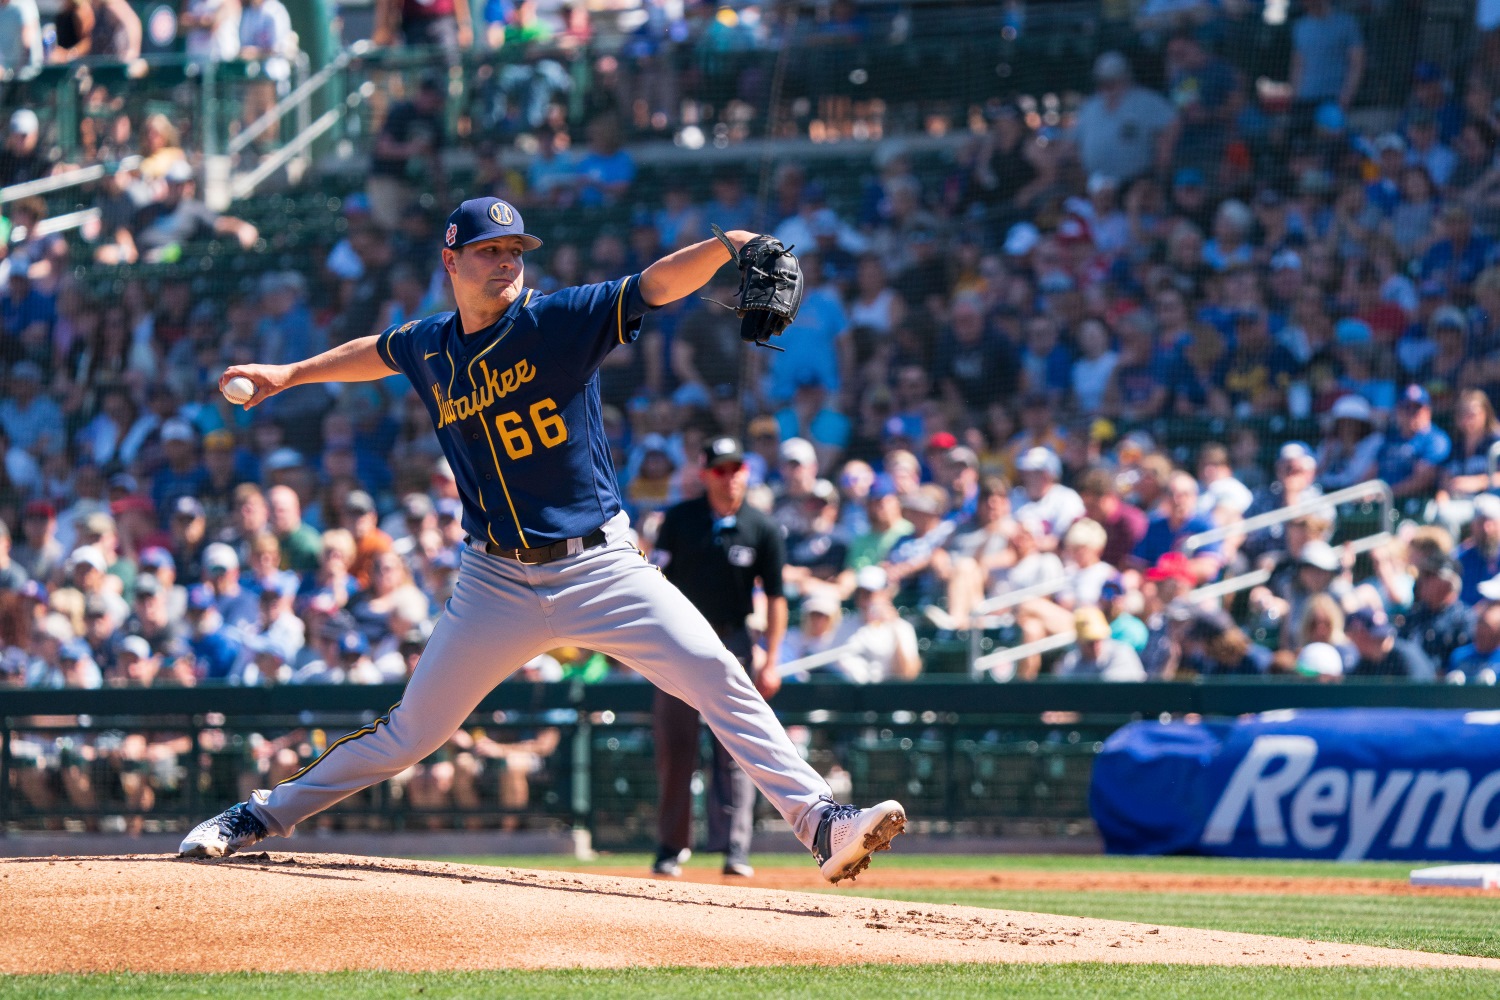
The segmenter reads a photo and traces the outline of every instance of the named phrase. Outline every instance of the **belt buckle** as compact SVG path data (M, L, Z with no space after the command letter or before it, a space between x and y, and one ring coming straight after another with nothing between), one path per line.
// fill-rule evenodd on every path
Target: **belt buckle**
M522 553L529 550L519 547L514 550L515 554L515 559L519 564L530 566L539 565L541 561L533 562L529 562L523 558Z

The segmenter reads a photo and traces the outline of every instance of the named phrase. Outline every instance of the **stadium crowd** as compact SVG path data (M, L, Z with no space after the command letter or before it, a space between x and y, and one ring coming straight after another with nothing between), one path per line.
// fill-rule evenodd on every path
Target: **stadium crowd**
M720 170L709 185L644 186L622 137L630 109L605 93L576 150L558 106L543 100L536 155L524 169L485 159L477 183L544 217L624 207L630 223L581 242L554 240L528 264L528 284L544 289L628 273L721 224L755 221L797 248L809 281L801 313L774 353L744 350L732 312L696 299L655 312L639 345L608 356L599 377L622 492L647 544L662 509L701 490L695 459L706 436L742 430L758 502L787 528L788 580L802 612L786 657L843 648L829 672L857 684L917 675L919 635L1000 625L1016 643L1075 632L1078 644L1055 663L1028 656L1015 674L1133 679L1268 673L1492 682L1500 645L1500 505L1486 459L1500 432L1491 399L1500 381L1500 172L1495 161L1500 52L1487 34L1459 78L1430 62L1415 65L1405 107L1356 108L1366 61L1359 23L1322 0L1310 0L1294 26L1287 95L1263 96L1216 40L1214 15L1158 26L1159 87L1137 82L1132 58L1108 51L1094 62L1091 93L1057 122L998 95L976 111L950 160L937 168L895 140L879 145L857 198L835 198L817 170L782 161L764 206L749 196L742 164ZM442 205L422 205L411 168L452 138L429 127L443 86L431 76L390 110L373 145L368 186L342 199L342 228L311 262L211 296L178 272L133 271L110 295L74 278L73 262L171 262L172 248L214 236L251 248L266 234L197 200L194 159L165 115L143 122L139 170L104 182L98 231L38 237L44 203L13 203L0 309L6 390L0 405L0 684L34 686L369 683L404 679L446 598L463 541L456 490L419 400L403 380L298 389L246 413L213 390L225 364L289 361L449 305L436 254ZM1315 504L1285 524L1185 549L1188 537L1375 478L1388 482L1406 519L1389 542L1360 557L1342 544L1349 506ZM37 175L39 119L25 107L11 114L0 184ZM567 651L532 666L539 679L621 677L623 668L587 651ZM1183 601L1195 587L1263 568L1269 579L1228 604ZM986 618L985 601L1055 580L1062 588ZM1174 421L1198 421L1216 432L1187 446L1164 436ZM728 268L703 294L721 302L734 293ZM1279 441L1275 427L1309 427L1303 440Z

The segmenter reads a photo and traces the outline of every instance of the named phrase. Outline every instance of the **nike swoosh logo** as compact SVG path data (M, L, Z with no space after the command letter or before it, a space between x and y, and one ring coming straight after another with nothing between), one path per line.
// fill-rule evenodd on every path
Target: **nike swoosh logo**
M432 352L424 355L424 360L430 359L436 356L439 352Z

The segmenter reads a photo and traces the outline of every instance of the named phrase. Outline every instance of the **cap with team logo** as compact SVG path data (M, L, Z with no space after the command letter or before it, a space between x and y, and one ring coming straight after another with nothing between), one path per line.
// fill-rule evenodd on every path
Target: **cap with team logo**
M455 249L479 241L508 236L518 236L523 242L525 250L535 250L543 244L539 238L526 233L521 215L510 203L493 197L482 197L465 201L449 215L445 229L443 243L446 248Z
M740 443L733 437L727 436L715 437L707 443L703 449L704 463L705 467L712 467L723 463L744 462L744 455Z

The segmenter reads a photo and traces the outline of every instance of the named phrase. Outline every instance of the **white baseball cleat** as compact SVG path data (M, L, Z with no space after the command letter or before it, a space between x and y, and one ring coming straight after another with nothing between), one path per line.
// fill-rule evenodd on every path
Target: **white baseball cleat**
M856 806L832 803L822 816L815 838L813 854L825 879L835 884L845 878L853 879L869 866L871 853L889 849L891 840L905 829L906 816L903 806L895 800L887 800L864 810Z
M201 857L212 858L223 857L256 844L268 835L267 827L249 810L247 803L239 803L196 826L186 837L179 848L179 857Z

